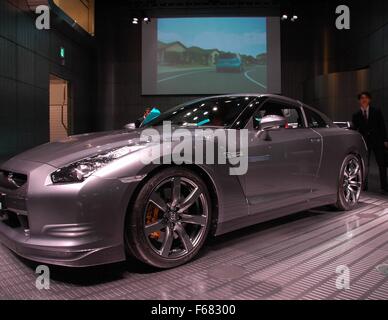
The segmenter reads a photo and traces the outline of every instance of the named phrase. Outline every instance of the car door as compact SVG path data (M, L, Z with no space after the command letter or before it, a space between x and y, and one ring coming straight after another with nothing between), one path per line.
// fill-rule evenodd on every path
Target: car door
M269 99L254 112L252 119L248 122L249 138L248 158L249 160L248 171L245 177L245 187L246 197L249 204L249 213L254 214L288 206L309 200L313 181L319 167L322 142L319 135L306 127L304 113L300 106L286 103L280 100ZM287 120L286 127L273 128L265 131L260 130L257 125L263 117L269 115L283 115Z
M322 157L320 167L313 185L313 196L319 201L320 198L330 195L336 192L336 184L340 167L343 160L341 156L335 157L338 150L338 144L342 143L341 139L338 135L338 131L332 129L333 123L323 115L307 106L303 107L308 127L322 137L324 144L322 147ZM327 174L327 168L336 168L338 170L332 169L330 174Z

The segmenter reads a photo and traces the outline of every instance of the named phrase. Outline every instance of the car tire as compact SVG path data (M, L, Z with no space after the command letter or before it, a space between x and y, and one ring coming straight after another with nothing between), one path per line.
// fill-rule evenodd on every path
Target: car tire
M125 241L127 253L144 263L160 269L172 268L186 263L196 256L205 242L211 227L212 216L210 197L206 185L200 177L192 171L180 168L168 168L157 173L144 183L140 189L136 198L127 215L125 231Z
M341 168L338 183L337 201L335 205L338 210L344 211L348 211L354 209L358 203L361 194L363 177L361 160L354 154L349 154L351 155L346 156L341 166Z

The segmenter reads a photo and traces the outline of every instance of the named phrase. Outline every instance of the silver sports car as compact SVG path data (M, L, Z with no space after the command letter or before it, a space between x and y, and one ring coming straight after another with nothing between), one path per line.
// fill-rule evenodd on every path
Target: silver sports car
M145 263L160 268L175 267L188 261L196 255L209 235L219 235L254 224L323 205L334 205L340 210L349 210L357 206L366 172L367 149L362 137L354 131L339 127L320 112L299 102L281 96L252 94L220 96L200 99L186 103L166 112L146 118L139 128L131 124L118 131L72 136L65 140L43 145L18 155L2 165L0 169L0 241L20 256L43 263L68 266L88 266L123 261L130 255ZM219 146L222 141L212 134L214 129L237 134L246 132L247 144L244 152L247 157L247 167L244 175L231 174L229 169L235 165L231 163L203 163L187 162L166 164L163 160L145 163L144 159L150 158L150 150L164 141L146 140L141 138L143 130L161 131L166 121L171 123L173 132L180 129L192 132L199 129L210 129L207 135L192 134L193 141L201 140L212 141ZM231 159L242 155L242 151L237 148L234 152L224 152ZM165 148L160 156L164 159L174 148ZM181 143L180 139L172 141L172 145Z

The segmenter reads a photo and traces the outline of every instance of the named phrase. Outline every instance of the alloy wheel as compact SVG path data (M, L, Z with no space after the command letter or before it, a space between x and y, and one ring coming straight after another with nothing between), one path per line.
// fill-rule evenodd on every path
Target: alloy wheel
M357 203L360 197L362 186L362 173L360 161L355 157L353 157L346 163L344 171L343 184L343 192L345 201L349 204L353 205Z
M185 177L174 177L161 182L152 192L147 203L144 215L144 232L148 242L153 251L165 259L173 259L180 258L190 253L200 242L205 235L209 216L208 204L205 194L195 182Z

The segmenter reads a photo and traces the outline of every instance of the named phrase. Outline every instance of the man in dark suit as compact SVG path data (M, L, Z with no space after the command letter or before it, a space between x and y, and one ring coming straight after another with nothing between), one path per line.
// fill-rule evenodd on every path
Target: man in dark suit
M353 128L361 133L367 144L369 152L368 159L368 166L369 168L371 152L373 152L379 168L380 181L382 193L388 193L387 176L387 170L385 160L385 148L388 148L388 139L383 115L380 110L370 106L370 103L372 98L370 92L363 92L358 95L358 99L360 104L360 110L353 115ZM366 188L367 190L367 183Z

